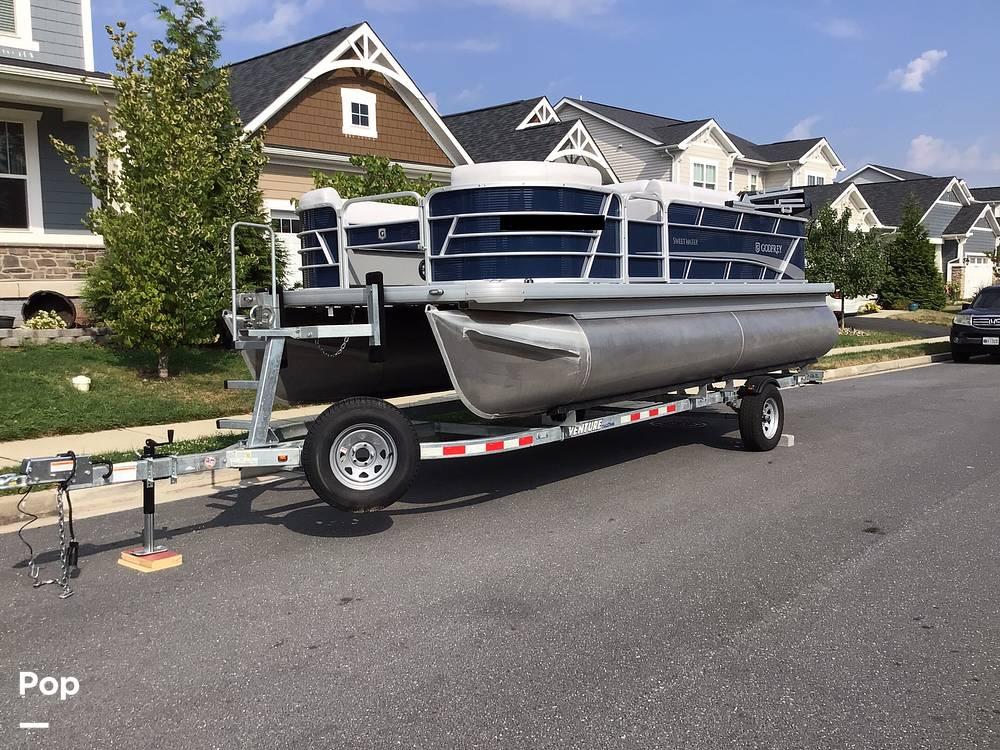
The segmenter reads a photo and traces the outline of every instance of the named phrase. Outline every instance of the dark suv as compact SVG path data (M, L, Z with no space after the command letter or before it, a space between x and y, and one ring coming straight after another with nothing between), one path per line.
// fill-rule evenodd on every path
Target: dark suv
M964 304L961 312L954 317L951 329L951 349L954 362L967 362L972 355L981 354L990 354L1000 357L1000 286L991 286L982 289L971 304Z

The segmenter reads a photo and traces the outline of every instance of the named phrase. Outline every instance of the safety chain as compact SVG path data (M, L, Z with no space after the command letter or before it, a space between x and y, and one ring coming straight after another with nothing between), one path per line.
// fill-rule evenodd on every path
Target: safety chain
M322 355L328 358L335 358L341 355L345 350L350 340L350 337L344 337L338 349L332 354L316 339L314 342L317 348ZM352 306L349 324L353 324L355 321L357 306Z
M51 584L57 584L62 590L58 598L65 599L75 594L69 584L70 566L70 558L69 543L66 538L65 525L64 489L61 483L57 488L56 500L61 571L60 577L55 579L39 580L39 568L34 559L33 550L29 565L29 573L34 580L33 587L37 588Z

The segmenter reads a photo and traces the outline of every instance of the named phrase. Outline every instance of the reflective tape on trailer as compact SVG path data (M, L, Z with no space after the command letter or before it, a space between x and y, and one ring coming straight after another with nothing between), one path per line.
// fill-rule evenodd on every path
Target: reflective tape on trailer
M477 440L421 444L421 459L427 459L446 458L497 453L528 448L540 442L551 442L551 431L547 430L541 432L525 433L503 438L477 439Z

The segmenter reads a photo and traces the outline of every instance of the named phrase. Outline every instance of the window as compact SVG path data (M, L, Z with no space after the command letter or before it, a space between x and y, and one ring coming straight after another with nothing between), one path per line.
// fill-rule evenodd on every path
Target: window
M734 187L734 170L730 169L728 172L728 188L729 192L732 192Z
M21 122L0 122L0 228L28 229L28 219L28 185L24 126Z
M369 107L367 104L356 102L352 102L351 107L351 120L353 125L364 127L366 128L370 126Z
M755 193L758 189L759 179L759 174L752 171L748 173L748 190Z
M341 88L341 93L343 113L343 132L347 135L375 138L377 137L376 117L376 94L359 89Z
M0 46L34 51L38 51L40 45L32 39L30 0L0 0Z
M807 185L821 185L825 184L825 179L822 175L809 174L807 177Z
M717 168L715 165L701 162L693 162L692 167L692 186L699 187L715 190L717 186Z
M301 230L300 220L296 218L274 218L271 222L273 228L276 233L283 234L298 234Z

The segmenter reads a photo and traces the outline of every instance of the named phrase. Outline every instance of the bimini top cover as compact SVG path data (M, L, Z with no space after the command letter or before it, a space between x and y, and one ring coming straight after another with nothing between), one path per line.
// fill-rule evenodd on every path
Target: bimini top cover
M373 201L359 201L348 206L344 218L345 225L371 224L386 223L418 219L418 207ZM340 210L345 201L334 188L322 188L305 193L299 201L298 211L300 215L309 210L326 207Z
M592 167L577 164L525 161L501 161L457 166L452 170L451 183L452 187L461 187L521 184L558 186L563 185L600 186L602 182L600 171Z

